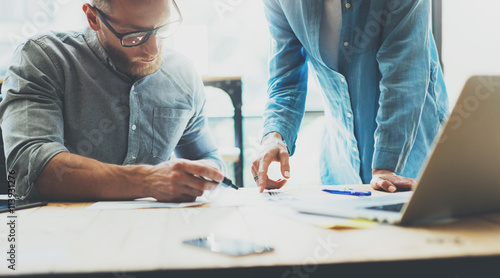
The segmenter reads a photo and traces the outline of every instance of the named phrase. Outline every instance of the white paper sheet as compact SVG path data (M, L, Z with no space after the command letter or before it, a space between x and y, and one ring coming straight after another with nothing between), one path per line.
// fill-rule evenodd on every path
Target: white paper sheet
M107 210L120 209L136 209L159 208L175 208L194 207L203 205L205 202L196 201L196 202L173 203L167 202L159 202L150 197L146 199L140 199L132 201L101 201L90 205L87 209Z

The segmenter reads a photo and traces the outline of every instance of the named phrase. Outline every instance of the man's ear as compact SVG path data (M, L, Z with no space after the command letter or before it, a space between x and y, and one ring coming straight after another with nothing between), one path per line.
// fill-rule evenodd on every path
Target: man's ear
M95 31L97 31L101 28L99 23L97 19L97 13L93 7L88 3L85 3L82 8L85 14L90 27L92 29Z

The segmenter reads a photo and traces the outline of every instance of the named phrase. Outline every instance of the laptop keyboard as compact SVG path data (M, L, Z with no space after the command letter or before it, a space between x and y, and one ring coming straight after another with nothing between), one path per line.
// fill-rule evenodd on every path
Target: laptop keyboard
M396 204L387 205L383 205L377 206L367 207L367 209L382 210L384 211L399 212L403 209L401 208L406 204L404 203L398 203Z

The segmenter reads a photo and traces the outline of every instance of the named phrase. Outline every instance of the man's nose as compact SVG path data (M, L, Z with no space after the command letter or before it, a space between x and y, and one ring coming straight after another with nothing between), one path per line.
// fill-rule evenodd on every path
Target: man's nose
M155 34L151 34L147 41L141 45L144 52L151 56L151 57L155 57L159 54L161 46L161 40L158 39Z

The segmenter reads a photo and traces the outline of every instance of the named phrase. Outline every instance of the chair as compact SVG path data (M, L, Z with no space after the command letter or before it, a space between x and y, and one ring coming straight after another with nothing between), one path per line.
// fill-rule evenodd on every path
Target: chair
M234 132L235 148L239 150L239 152L232 152L232 154L226 155L222 154L226 161L234 162L235 184L241 188L243 185L243 165L244 160L243 141L242 114L242 84L241 77L204 77L203 80L205 86L218 88L228 94L231 100L234 111L233 117L234 123Z

